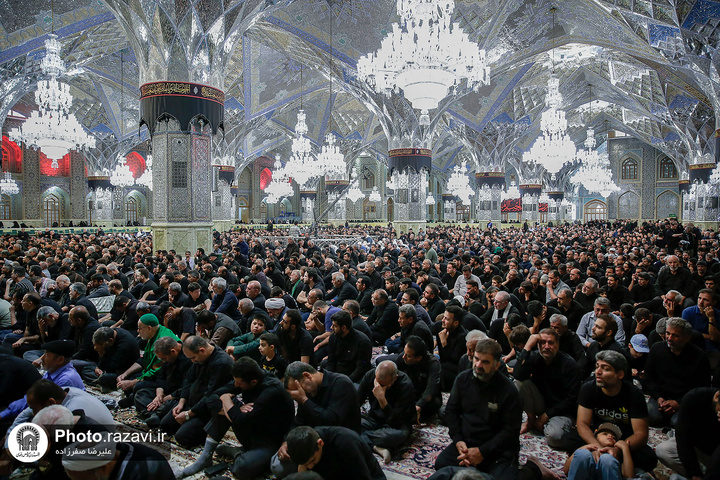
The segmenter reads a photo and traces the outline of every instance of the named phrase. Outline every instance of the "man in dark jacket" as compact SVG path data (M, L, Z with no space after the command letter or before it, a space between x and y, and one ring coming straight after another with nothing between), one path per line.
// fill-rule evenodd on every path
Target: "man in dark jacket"
M177 475L178 480L193 475L212 465L213 454L217 447L219 455L232 458L231 472L240 480L250 480L260 477L269 472L270 460L291 427L294 411L292 399L278 379L273 375L266 374L254 360L248 357L242 357L232 367L232 382L214 391L203 404L203 416L208 415L212 417L206 428L207 434L203 451L196 461ZM231 426L242 448L228 445L217 446ZM237 394L242 394L242 401L237 400Z
M398 319L399 314L397 305L389 300L387 292L382 289L376 289L372 295L372 300L374 307L372 312L366 320L372 332L373 337L372 339L376 345L383 345L389 337L400 330Z
M332 334L329 338L328 353L327 359L324 363L324 370L345 374L355 383L359 383L371 365L372 347L370 339L362 333L354 329L352 325L352 316L347 312L342 310L332 314Z
M363 414L361 437L374 451L382 456L385 463L389 463L392 455L391 451L403 445L409 438L412 432L412 427L417 417L414 388L411 380L405 373L398 371L397 365L393 362L388 360L380 363L376 369L367 372L361 382L358 390L360 402L369 401L370 407L367 413Z
M105 389L114 390L117 385L117 376L125 371L139 359L139 346L137 340L126 330L119 328L101 327L95 331L92 338L94 347L99 356L99 360L95 369L94 373L97 377L96 383Z
M417 419L418 423L431 417L438 412L442 404L441 383L441 368L439 360L428 349L424 341L419 337L411 335L406 340L403 353L396 361L399 371L406 373L413 383L416 403Z

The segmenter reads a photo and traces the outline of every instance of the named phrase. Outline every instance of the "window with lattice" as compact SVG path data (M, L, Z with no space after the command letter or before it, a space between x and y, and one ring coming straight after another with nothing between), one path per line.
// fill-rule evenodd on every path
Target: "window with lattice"
M638 162L631 158L627 158L629 159L624 160L622 164L622 180L638 180Z
M677 178L677 169L674 162L668 157L664 157L660 162L659 167L659 179L673 179Z
M171 180L172 188L187 188L187 181L188 177L187 172L187 162L183 161L172 161Z

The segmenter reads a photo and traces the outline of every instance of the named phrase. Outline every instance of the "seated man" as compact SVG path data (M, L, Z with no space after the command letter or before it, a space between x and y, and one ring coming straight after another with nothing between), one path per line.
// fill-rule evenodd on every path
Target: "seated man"
M588 360L585 365L585 371L581 372L581 379L586 379L591 373L594 366L589 359L595 358L598 352L611 350L623 354L630 363L631 358L628 350L616 340L617 336L616 331L621 324L617 323L611 314L600 314L595 320L592 330L592 342L588 348L586 353Z
M602 351L596 354L595 363L594 381L589 381L581 386L578 400L577 429L564 435L562 441L562 449L568 452L572 452L586 444L599 445L593 430L606 422L612 423L619 427L622 434L620 440L625 440L630 449L635 466L647 472L651 472L657 464L657 458L653 450L647 443L649 432L647 419L648 413L643 393L631 383L623 380L628 372L628 362L625 356L615 351Z
M211 414L216 412L208 411L207 403L211 394L230 381L231 377L230 371L233 364L232 358L218 347L211 344L204 338L196 336L191 336L183 344L183 353L193 364L186 376L180 396L175 405L161 420L160 426L164 431L174 435L177 442L186 447L199 445L204 436L204 426L210 419Z
M645 362L645 372L643 383L645 390L651 397L648 401L649 425L654 426L675 425L680 404L684 395L694 388L710 386L710 366L706 353L690 342L693 328L688 322L680 318L675 317L668 319L666 326L666 342L660 342L653 345Z
M409 438L412 432L412 426L417 416L414 388L411 380L405 373L399 372L396 364L389 360L380 363L375 370L371 370L366 373L358 389L359 397L361 404L368 400L370 404L369 411L362 416L362 438L374 451L382 456L385 463L389 463L391 459L391 449L396 449L405 443Z
M584 347L576 332L569 328L569 321L563 314L555 314L550 317L550 326L559 334L560 347L560 351L566 353L574 359L580 371L584 371L587 360L586 352Z
M209 310L201 311L197 316L197 328L201 336L220 348L224 350L231 339L241 334L240 329L235 321L223 313L215 313Z
M459 471L467 467L472 467L499 480L518 478L517 462L520 448L519 435L522 419L522 411L518 391L509 379L498 372L501 364L502 349L495 340L486 339L478 342L473 356L473 369L460 373L454 384L445 412L451 442L438 456L435 463L436 473L431 476L430 480L450 480ZM540 479L544 473L535 462L529 461L522 469L524 478Z
M449 391L452 387L455 378L458 374L458 367L460 359L466 351L465 336L467 333L466 329L462 326L462 320L465 313L461 307L453 306L449 306L443 314L442 325L442 329L437 332L436 338L439 356L442 368L442 385L443 391Z
M419 337L411 335L407 338L404 348L404 353L395 360L399 371L404 372L410 379L414 387L416 401L415 406L417 413L417 423L426 420L438 412L442 405L441 380L441 366L436 356L429 352L425 342Z
M287 435L288 453L293 462L297 463L299 472L313 471L318 473L324 479L369 480L385 480L386 476L370 450L357 433L343 427L333 427L324 426L315 428L307 427L296 427Z
M95 369L96 381L103 389L112 390L117 389L117 376L123 373L139 359L140 354L137 340L127 330L120 328L101 327L94 332L93 339L94 348L98 352L99 360Z
M697 388L687 393L682 400L678 411L674 437L660 444L656 449L658 459L665 465L681 475L694 480L702 478L720 478L720 391L716 388Z
M390 301L386 291L382 289L376 289L372 295L372 300L374 307L371 313L367 319L367 323L370 327L373 336L372 340L377 345L383 345L386 340L392 335L400 330L398 319L399 315L398 306L394 303Z
M521 430L523 434L530 429L543 431L550 447L556 447L564 434L572 428L580 382L580 373L574 359L559 350L559 336L554 329L546 328L536 335L532 335L523 349L517 352L517 360L512 374L516 378L522 404L528 416L528 420Z
M231 470L236 477L242 480L253 480L269 472L271 459L291 426L293 415L293 402L281 383L274 375L266 374L254 360L244 356L232 365L232 381L208 395L202 406L197 405L199 417L211 417L205 428L207 435L202 453L196 461L177 475L178 480L193 475L212 465L212 458L216 448L221 456L233 458ZM217 446L231 426L242 447L233 447L229 445ZM242 394L242 402L237 399L237 394Z
M623 323L621 319L610 311L610 301L604 297L598 297L594 302L593 311L587 313L582 318L576 332L587 349L592 342L592 335L593 327L598 316L603 315L608 315L613 318L618 326L622 326ZM615 339L622 345L626 342L624 328L618 328L615 332Z
M333 334L329 337L328 354L327 360L323 363L326 370L347 375L355 383L359 383L371 365L372 347L370 339L362 333L355 330L352 326L352 318L348 312L339 310L331 316Z

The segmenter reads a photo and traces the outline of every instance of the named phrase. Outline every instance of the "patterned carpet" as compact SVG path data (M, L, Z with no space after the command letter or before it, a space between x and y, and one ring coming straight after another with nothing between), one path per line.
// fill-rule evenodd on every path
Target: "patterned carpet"
M398 452L391 463L383 468L389 480L425 479L434 473L433 465L436 458L445 446L450 443L447 428L439 425L426 424L415 427L410 445ZM550 449L542 436L529 433L521 435L520 463L524 463L528 456L535 456L546 466L563 478L562 468L567 457L565 453ZM137 416L133 408L113 410L115 420L129 430L147 431L148 427ZM203 448L189 450L172 443L170 463L174 466L183 467L193 462ZM102 394L92 387L88 387L88 391L98 396L107 404L111 404L121 398L119 393ZM669 438L658 429L650 429L650 445L655 446ZM670 471L663 467L658 467L653 473L658 479L663 480L669 477ZM233 445L239 445L231 429L223 441ZM200 480L208 477L202 473L191 478ZM215 462L229 461L216 456ZM231 475L226 471L224 475Z

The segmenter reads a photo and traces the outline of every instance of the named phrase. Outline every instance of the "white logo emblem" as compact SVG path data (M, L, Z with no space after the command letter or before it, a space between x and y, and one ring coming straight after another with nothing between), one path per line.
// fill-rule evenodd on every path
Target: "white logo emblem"
M25 463L31 463L36 461L43 457L48 449L49 443L47 434L44 429L33 423L22 423L13 428L8 435L8 447L11 455L16 459Z

